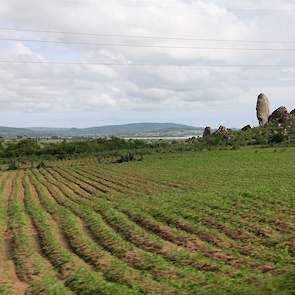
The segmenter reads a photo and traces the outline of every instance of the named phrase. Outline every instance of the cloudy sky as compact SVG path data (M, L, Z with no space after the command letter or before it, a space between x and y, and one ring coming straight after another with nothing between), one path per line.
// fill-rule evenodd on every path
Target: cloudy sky
M262 91L269 96L272 109L284 104L291 109L295 108L295 0L245 0L241 1L217 0L54 0L47 1L31 0L0 0L0 125L20 127L24 126L81 127L138 122L174 122L200 126L209 125L217 127L221 124L231 127L240 127L249 123L256 125L255 111L256 97Z

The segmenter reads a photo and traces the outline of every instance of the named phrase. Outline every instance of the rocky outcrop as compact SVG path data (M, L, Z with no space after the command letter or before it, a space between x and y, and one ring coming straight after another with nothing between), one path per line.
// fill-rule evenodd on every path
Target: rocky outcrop
M257 113L257 118L259 122L259 125L262 126L262 127L267 125L269 116L270 115L269 106L269 102L268 97L264 94L262 93L258 96L256 109Z
M206 127L203 133L203 137L207 137L211 136L212 132L211 127Z
M240 130L242 131L246 131L250 129L252 129L250 125L247 125Z
M224 136L228 134L228 129L224 126L220 126L216 132L214 133L218 135L223 135Z
M281 106L273 112L270 116L268 121L271 122L275 121L281 123L285 123L289 120L290 116L286 107L282 106Z
M290 114L290 115L295 116L295 109L291 111Z

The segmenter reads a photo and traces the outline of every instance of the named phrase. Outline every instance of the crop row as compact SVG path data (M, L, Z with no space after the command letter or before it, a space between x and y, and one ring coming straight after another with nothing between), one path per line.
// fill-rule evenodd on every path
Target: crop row
M154 252L160 255L162 255L169 260L178 262L181 264L193 266L197 269L206 270L206 269L215 271L219 268L215 265L209 266L208 261L201 256L193 255L186 251L181 249L173 244L163 240L156 236L144 230L134 222L130 221L126 215L119 211L114 209L109 201L101 199L97 202L81 199L72 191L68 187L58 184L61 191L70 199L78 204L82 204L92 209L101 215L105 222L125 239L139 247L143 248L144 250ZM50 181L50 180L47 173L47 180Z
M197 211L198 215L194 210L194 206L187 208L185 204L177 204L177 199L164 208L161 203L159 207L152 203L154 202L145 203L140 199L141 206L146 213L147 209L153 217L169 225L201 237L206 241L218 245L223 244L223 249L232 248L238 253L247 257L251 256L254 260L252 264L262 271L273 271L275 267L272 262L276 264L278 269L284 264L290 262L291 258L286 252L286 245L292 252L292 239L290 236L282 237L281 248L279 248L275 240L270 237L268 242L264 237L252 232L243 226L244 222L242 218L231 221L227 215L214 215L207 207ZM130 198L130 212L134 215L136 205L136 198ZM79 181L81 187L86 176L75 176L67 170L67 174L71 174L71 177ZM147 224L148 230L153 230L159 235L159 227L154 227ZM215 253L216 257L227 260L232 258L224 256L222 253ZM166 212L166 216L162 214L158 214L160 210L155 210L156 206L161 208L161 212ZM143 216L142 212L139 212L138 216ZM182 208L175 212L175 208ZM88 185L92 184L88 180ZM217 239L214 238L215 232ZM126 203L124 203L125 208L126 211ZM182 224L187 226L178 226ZM93 190L92 199L94 193Z
M189 233L196 234L196 230L197 224L199 229L203 227L203 231L197 230L197 237L203 237L205 241L211 243L212 241L215 242L215 246L220 246L223 242L226 237L222 237L216 242L216 234L220 236L220 230L222 229L229 238L231 245L229 248L241 249L241 254L249 255L250 248L247 252L246 248L242 247L240 242L242 235L232 228L232 225L228 223L224 225L216 226L215 231L213 236L212 234L212 226L208 234L207 224L200 226L200 220L196 221L195 223L191 224L184 219L179 219L179 216L183 215L187 213L188 216L192 216L197 215L187 209L183 208L181 214L177 214L178 218L174 220L174 224L172 223L171 212L169 212L170 220L170 225L178 224L177 228L179 228L179 224L187 224L186 229L183 225L180 229L186 231L189 225L193 228L195 229L194 231L190 230ZM151 217L149 217L144 220L149 220L149 222L141 220L141 226L146 226L149 230L153 231L157 234L173 242L177 242L179 246L184 246L186 242L187 238L185 237L180 237L180 241L172 237L173 229L154 221L151 225ZM159 210L155 210L155 206L151 205L152 203L148 204L144 204L144 211L150 210L150 212L154 218L158 218L161 221L165 221L163 217L164 214L159 214ZM68 179L78 181L80 186L83 190L84 183L82 182L88 177L80 175L79 178L74 178L74 174L69 177L69 169L66 174ZM132 199L130 207L129 214L135 216L135 207L136 199ZM227 260L231 258L218 253L212 255L222 257ZM190 248L194 245L188 240L188 247ZM141 212L139 212L139 216L143 219L144 214ZM91 196L89 199L93 199L94 192L93 190ZM224 249L228 248L228 243L225 243ZM209 225L213 225L217 222L214 220ZM250 236L247 236L248 240L252 238L251 234ZM206 248L210 248L210 245L206 244ZM91 183L88 178L88 187ZM199 215L202 216L202 212L198 211ZM140 222L140 219L137 219L137 222ZM164 212L168 210L160 210ZM83 195L83 193L80 192L80 195ZM86 195L84 190L84 197ZM198 247L200 244L198 242ZM211 253L206 253L209 255ZM126 207L126 204L123 205ZM126 208L123 209L126 211ZM179 208L178 206L175 208Z
M57 188L48 188L51 192L52 196L56 199L58 203L70 209L84 221L86 227L95 241L105 249L127 263L134 268L144 271L146 273L150 274L162 284L164 285L174 283L171 279L171 276L178 278L175 282L179 284L184 283L183 280L189 278L193 278L192 274L188 271L177 268L159 256L141 249L124 239L113 230L102 218L102 217L82 202L79 205L68 198ZM51 182L49 179L43 179L43 181L39 175L39 180L45 185ZM195 280L199 278L199 276L195 275Z
M37 181L35 176L31 176L33 184L34 184L37 190L41 203L48 213L50 213L59 225L72 251L93 267L98 271L102 271L104 276L109 280L112 281L127 285L142 292L156 293L161 290L161 286L150 278L142 276L140 273L110 254L92 240L84 229L80 219L68 209L58 204L44 185Z
M10 191L12 187L12 174L5 173L7 174L1 175L0 182L0 197L1 195L0 204L0 258L0 274L0 294L12 294L13 290L13 279L11 274L9 274L8 269L7 245L6 240L7 239L6 235L7 231L6 232L7 220L8 220L7 215L7 206L8 198L11 192Z
M152 250L164 256L172 261L177 261L177 262L193 266L198 269L207 270L218 270L218 266L213 264L211 267L208 260L201 256L193 255L184 249L180 248L188 248L194 244L201 245L201 242L195 239L196 238L189 240L189 236L176 232L171 229L166 227L165 228L160 225L155 229L155 233L160 234L161 238L156 235L149 232L130 220L126 214L115 209L114 208L112 203L106 200L101 199L97 202L92 202L89 200L83 200L75 195L73 192L68 192L66 195L79 204L83 203L90 208L92 208L102 216L106 222L126 239L135 244L142 247L146 250ZM203 255L210 257L209 245L203 245L202 249L200 249ZM144 214L142 211L138 213L142 218ZM133 213L137 208L133 208Z
M25 184L26 193L25 204L28 212L32 218L39 236L42 251L44 254L59 273L59 277L65 282L65 286L77 294L114 294L118 289L121 294L135 294L136 292L119 284L106 281L103 277L101 273L92 271L90 267L77 258L57 237L57 234L52 224L50 215L42 208L36 197L36 193L33 187L27 178ZM36 189L40 189L39 185Z
M24 196L23 181L24 177L23 173L16 173L13 182L13 189L8 201L8 228L10 249L18 278L27 284L27 292L30 294L56 294L56 292L60 292L60 294L72 294L69 290L65 288L63 284L56 278L52 266L39 253L38 245L34 237L34 231L30 220L25 211L24 204ZM19 293L25 290L18 290ZM23 289L25 289L25 285L23 284Z
M100 197L94 201L93 195L88 199L92 198L93 202L85 201L85 199L78 196L69 189L70 185L67 186L64 186L63 190L70 199L75 201L77 206L82 203L100 213L104 220L119 234L124 238L147 251L151 251L165 257L178 263L185 263L200 269L209 271L218 270L216 263L212 265L212 261L223 261L223 263L231 265L233 267L238 266L244 274L247 272L249 278L251 270L247 271L247 260L240 260L240 258L227 255L216 249L210 249L210 245L205 245L197 241L195 237L194 240L186 240L188 238L175 229L172 231L175 237L167 236L166 232L167 226L161 234L163 239L158 239L159 231L159 227L163 226L157 223L157 227L153 229L155 234L150 233L152 227L148 223L145 224L146 230L136 224L136 213L141 219L145 215L143 211L138 211L133 204L129 211L125 214L114 209L115 205L108 202ZM204 261L204 257L195 255L199 252L211 259L210 263ZM256 267L256 262L248 262L248 266ZM49 180L47 175L46 182L56 183L56 179ZM240 274L233 269L232 269L230 273L237 276ZM129 213L133 218L135 222L132 222L127 218ZM188 256L186 250L193 250L194 253ZM228 274L230 272L223 266L223 272ZM189 244L188 249L183 249L183 244ZM152 218L148 215L149 223L151 223ZM61 188L62 187L59 182L57 185ZM180 244L175 247L175 242ZM54 172L50 171L50 173L54 175ZM82 181L80 176L79 182ZM139 222L139 225L144 225Z

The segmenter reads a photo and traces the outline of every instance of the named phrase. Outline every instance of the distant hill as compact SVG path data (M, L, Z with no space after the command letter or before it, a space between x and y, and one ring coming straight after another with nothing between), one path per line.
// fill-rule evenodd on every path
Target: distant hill
M111 136L126 137L178 137L196 135L202 134L203 128L201 127L195 127L186 125L171 123L134 123L132 124L103 126L99 127L83 128L49 128L45 127L23 128L0 127L0 136L5 137L25 136L36 137L56 136L65 137L107 137Z

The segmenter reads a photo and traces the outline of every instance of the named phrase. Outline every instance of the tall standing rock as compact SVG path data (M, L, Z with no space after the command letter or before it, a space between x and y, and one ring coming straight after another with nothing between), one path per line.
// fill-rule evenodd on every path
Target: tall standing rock
M257 113L257 117L260 126L264 126L267 125L270 113L269 106L269 101L267 96L262 93L258 96L257 103L257 108L256 106Z

